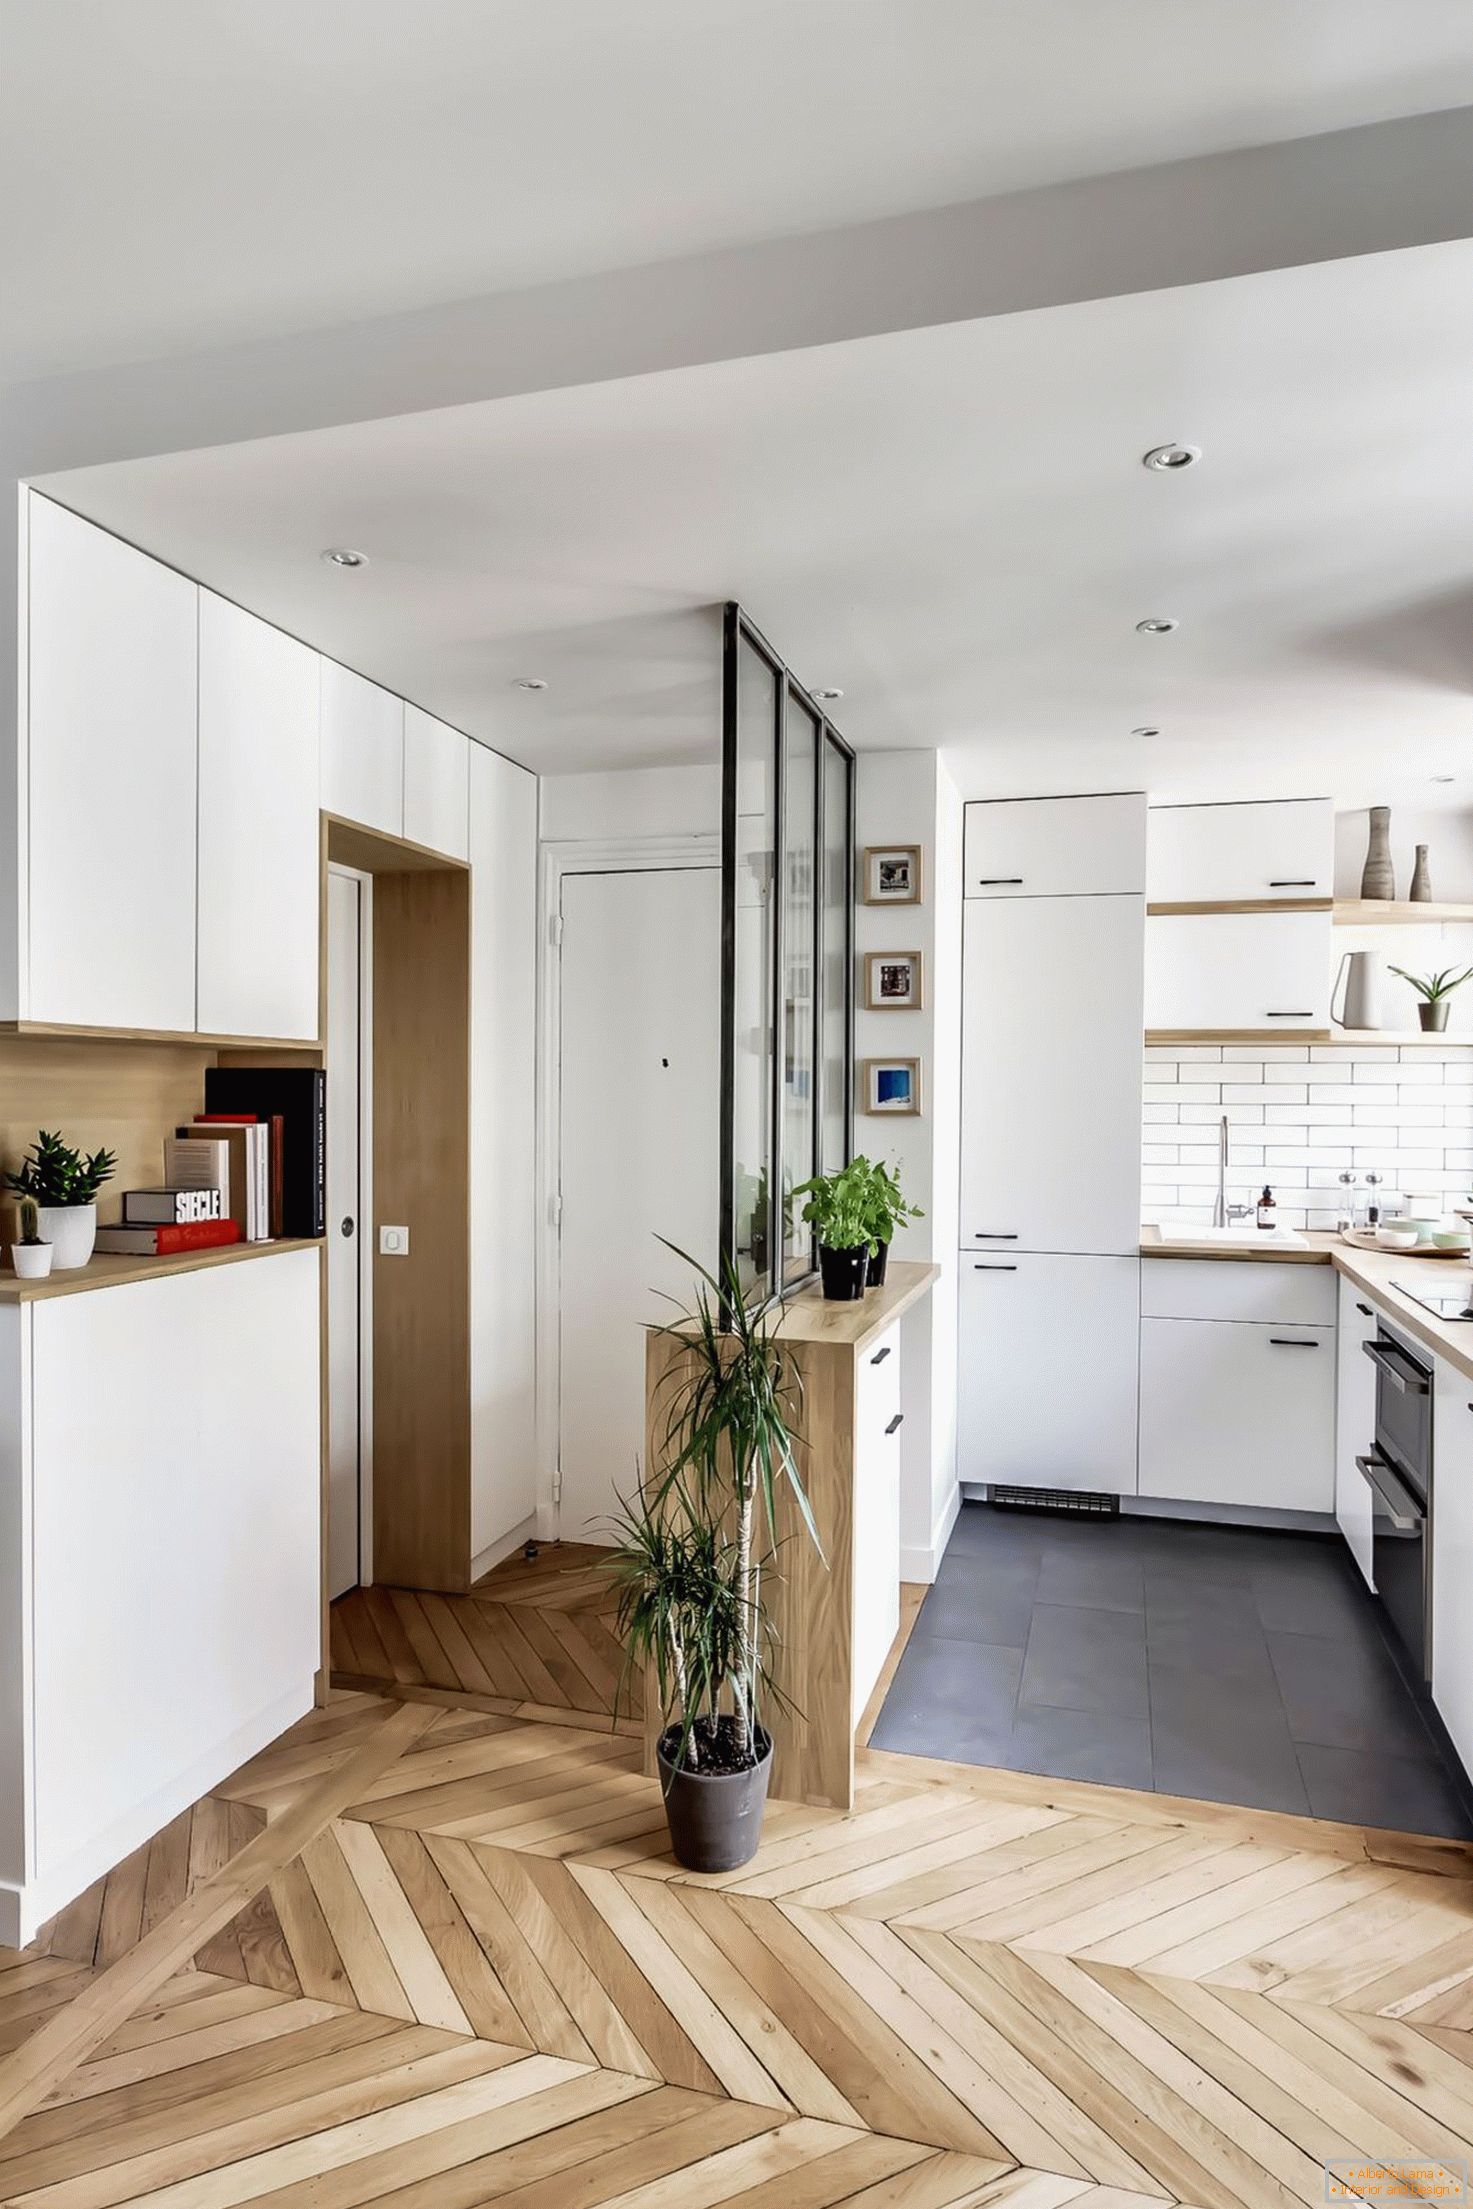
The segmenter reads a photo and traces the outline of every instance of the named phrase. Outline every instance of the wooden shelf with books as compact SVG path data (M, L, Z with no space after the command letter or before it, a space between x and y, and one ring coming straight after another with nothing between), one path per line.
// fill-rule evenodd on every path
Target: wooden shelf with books
M283 1252L326 1248L322 1239L283 1238L275 1241L244 1243L191 1250L161 1257L124 1256L96 1253L84 1267L23 1281L7 1270L0 1274L0 1304L20 1304L97 1290L198 1270L269 1257Z

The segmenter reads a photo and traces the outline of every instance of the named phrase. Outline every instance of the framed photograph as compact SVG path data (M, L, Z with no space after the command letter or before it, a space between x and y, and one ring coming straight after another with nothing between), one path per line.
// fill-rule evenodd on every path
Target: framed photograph
M916 1010L922 1008L922 962L920 953L907 951L895 952L871 952L865 956L865 1005L867 1010Z
M917 904L922 901L921 874L922 849L918 846L866 847L863 857L864 903L872 905Z
M863 1099L862 1109L865 1114L875 1116L918 1116L921 1111L921 1061L913 1058L870 1059L862 1062Z

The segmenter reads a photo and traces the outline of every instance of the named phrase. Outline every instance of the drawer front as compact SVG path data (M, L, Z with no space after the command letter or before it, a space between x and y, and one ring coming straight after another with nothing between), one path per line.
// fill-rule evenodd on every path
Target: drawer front
M1161 1498L1266 1509L1330 1513L1334 1504L1335 1333L1333 1328L1146 1319L1141 1327L1140 1494Z
M1143 1258L1140 1307L1144 1318L1281 1322L1334 1328L1336 1316L1336 1275L1330 1266L1236 1260Z

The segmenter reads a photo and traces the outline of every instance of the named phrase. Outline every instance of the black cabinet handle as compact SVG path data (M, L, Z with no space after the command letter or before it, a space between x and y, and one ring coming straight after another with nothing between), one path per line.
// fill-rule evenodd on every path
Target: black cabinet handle
M1013 1264L992 1264L974 1263L974 1270L981 1271L999 1271L1016 1272L1019 1268Z
M1273 889L1298 887L1313 888L1317 886L1317 881L1313 878L1293 880L1289 879L1275 880L1270 880L1268 886Z
M1022 886L1024 878L978 878L977 886Z
M887 1345L876 1352L869 1361L872 1365L877 1365L890 1355L892 1346Z
M1358 1313L1364 1316L1374 1316L1373 1310L1368 1304L1357 1302L1355 1307Z
M1264 1016L1269 1019L1284 1019L1307 1020L1314 1018L1313 1013L1306 1011L1267 1011Z
M977 1240L1018 1240L1017 1232L1001 1231L973 1231Z
M897 1413L887 1425L884 1431L887 1436L894 1434L899 1428L903 1421L903 1413Z
M1284 1347L1299 1347L1317 1349L1321 1346L1318 1340L1303 1338L1281 1338L1269 1337L1271 1346Z

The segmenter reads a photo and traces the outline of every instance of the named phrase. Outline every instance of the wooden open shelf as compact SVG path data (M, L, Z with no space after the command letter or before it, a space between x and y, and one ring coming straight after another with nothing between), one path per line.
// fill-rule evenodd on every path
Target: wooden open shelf
M1337 926L1368 926L1372 927L1421 926L1451 923L1473 924L1473 904L1389 900L1335 899L1333 906L1333 923Z
M108 1043L137 1043L196 1048L282 1052L320 1052L324 1047L320 1039L282 1039L207 1032L93 1027L24 1021L0 1022L0 1043L7 1038L75 1040Z
M20 1280L7 1268L0 1276L0 1304L17 1304L45 1300L306 1249L324 1249L322 1239L285 1239L266 1242L242 1243L183 1252L162 1257L146 1257L105 1253L95 1254L85 1267L53 1274L39 1280Z
M1145 1042L1148 1047L1169 1047L1175 1045L1211 1045L1238 1046L1300 1044L1401 1047L1459 1047L1473 1050L1473 1034L1462 1032L1429 1033L1421 1031L1354 1031L1337 1028L1281 1031L1249 1030L1145 1030Z
M1147 917L1177 917L1219 915L1266 915L1296 913L1331 912L1335 901L1326 897L1250 900L1149 902L1146 907Z

